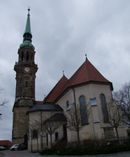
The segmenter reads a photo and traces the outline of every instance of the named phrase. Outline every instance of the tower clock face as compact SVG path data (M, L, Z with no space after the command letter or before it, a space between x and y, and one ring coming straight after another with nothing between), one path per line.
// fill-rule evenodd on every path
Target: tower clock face
M29 72L30 70L30 68L29 67L25 67L24 70L25 72Z

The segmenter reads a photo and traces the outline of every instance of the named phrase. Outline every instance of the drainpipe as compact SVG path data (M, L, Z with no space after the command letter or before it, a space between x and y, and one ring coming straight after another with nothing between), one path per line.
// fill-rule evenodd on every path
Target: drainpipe
M76 125L77 136L77 140L79 146L80 142L79 130L78 117L77 108L76 104L77 106L76 99L75 88L72 88L74 100L74 104L75 114L76 121L77 125L76 123L77 127Z
M43 132L43 128L42 123L43 118L42 115L42 111L40 112L41 124L41 132L40 136L41 138L41 151L43 151L43 134L42 136Z
M93 108L91 106L91 112L92 118L92 122L93 134L93 139L96 140L95 128L94 117L93 112Z

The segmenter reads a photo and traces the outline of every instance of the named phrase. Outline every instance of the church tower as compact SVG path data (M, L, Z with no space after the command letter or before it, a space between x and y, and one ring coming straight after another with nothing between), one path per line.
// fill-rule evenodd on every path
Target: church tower
M30 21L30 9L28 9L27 20L24 34L23 35L23 41L18 50L18 62L15 63L14 69L16 73L16 90L15 101L13 109L13 126L12 139L14 143L22 143L27 141L28 123L28 119L26 114L30 107L32 107L34 103L35 97L35 83L36 73L38 69L37 65L35 63L35 49L33 45L32 44L32 37Z

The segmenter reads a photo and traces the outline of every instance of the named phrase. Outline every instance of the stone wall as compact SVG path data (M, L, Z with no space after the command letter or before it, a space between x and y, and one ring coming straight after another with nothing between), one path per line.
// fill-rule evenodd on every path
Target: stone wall
M13 143L23 143L24 141L24 137L27 133L28 129L28 118L27 114L26 114L29 108L30 107L15 107L13 111L13 128L12 137Z

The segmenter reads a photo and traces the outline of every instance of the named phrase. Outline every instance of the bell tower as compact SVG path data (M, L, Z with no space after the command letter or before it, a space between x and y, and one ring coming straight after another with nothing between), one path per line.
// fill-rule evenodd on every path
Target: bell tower
M14 143L21 143L25 142L25 137L27 136L28 126L28 119L26 114L30 107L32 107L35 99L35 83L36 73L38 69L37 65L35 63L35 49L32 43L32 37L30 19L30 9L28 9L27 20L24 34L23 35L23 41L18 50L18 62L15 63L14 69L16 73L16 88L15 101L13 109L13 124L12 139Z

